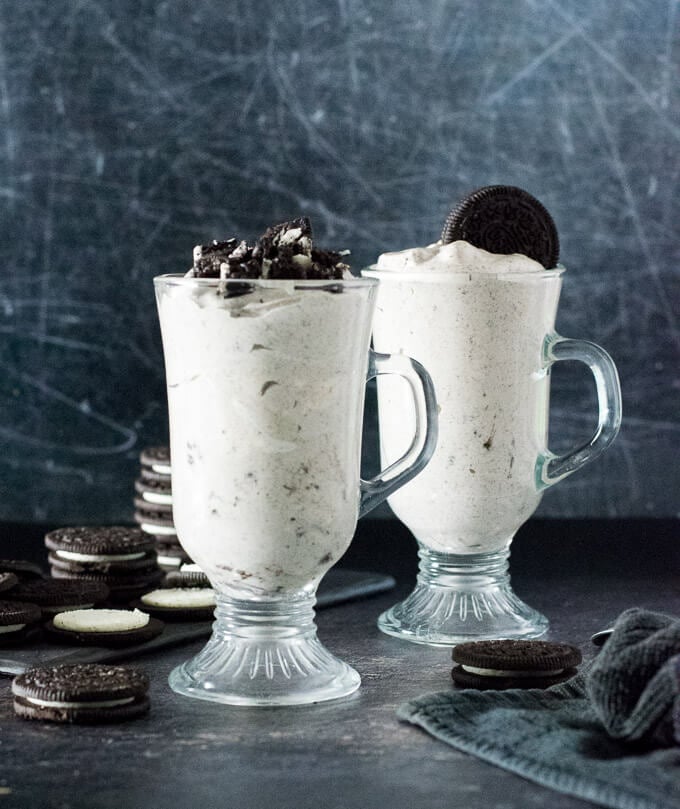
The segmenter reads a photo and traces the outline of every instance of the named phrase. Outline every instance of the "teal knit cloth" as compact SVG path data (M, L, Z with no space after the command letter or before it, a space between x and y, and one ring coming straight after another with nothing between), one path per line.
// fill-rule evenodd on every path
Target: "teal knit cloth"
M617 621L613 633L589 669L563 684L547 689L494 691L454 690L422 696L399 707L397 715L456 748L557 791L615 809L680 809L680 620L638 609L624 611Z

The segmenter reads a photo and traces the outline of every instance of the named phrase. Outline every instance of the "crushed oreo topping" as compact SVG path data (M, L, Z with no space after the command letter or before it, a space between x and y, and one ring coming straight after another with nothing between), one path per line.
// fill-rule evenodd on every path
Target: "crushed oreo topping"
M224 241L214 241L207 245L199 245L194 248L194 263L189 275L195 277L245 280L258 278L281 279L341 280L350 269L343 261L344 253L319 249L313 246L311 222L307 217L301 217L269 227L253 245L235 238Z

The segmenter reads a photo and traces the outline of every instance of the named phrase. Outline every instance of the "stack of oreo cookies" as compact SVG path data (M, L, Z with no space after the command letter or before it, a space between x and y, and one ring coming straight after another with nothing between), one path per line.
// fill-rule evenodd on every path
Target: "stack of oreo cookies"
M99 583L107 586L111 600L117 602L128 601L157 586L162 578L162 572L157 564L154 539L137 528L124 526L108 526L104 527L68 527L49 532L45 537L45 544L48 550L51 575L53 579L74 579Z
M178 539L173 521L170 452L167 446L155 446L144 449L140 456L140 475L135 482L134 515L135 520L143 531L154 538L158 564L161 569L166 571L177 570L181 565L192 561L180 544Z

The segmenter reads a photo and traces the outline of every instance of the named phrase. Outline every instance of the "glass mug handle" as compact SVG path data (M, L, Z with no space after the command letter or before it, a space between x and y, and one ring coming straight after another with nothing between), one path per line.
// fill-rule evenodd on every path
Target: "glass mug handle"
M366 382L382 374L395 374L403 377L409 384L415 405L416 427L413 439L405 454L374 477L367 480L360 479L360 494L359 517L363 516L382 502L391 494L418 474L429 461L435 449L438 435L438 423L437 406L432 379L421 363L403 354L385 354L376 352L371 349L369 353L369 361ZM422 447L418 448L422 438Z
M537 482L539 489L551 486L599 456L611 443L618 433L621 424L622 412L620 383L616 367L610 356L603 348L589 341L565 338L554 334L547 338L544 347L544 355L547 364L568 360L576 360L584 363L590 368L595 380L598 402L598 425L591 439L565 455L555 455L548 450L539 460Z

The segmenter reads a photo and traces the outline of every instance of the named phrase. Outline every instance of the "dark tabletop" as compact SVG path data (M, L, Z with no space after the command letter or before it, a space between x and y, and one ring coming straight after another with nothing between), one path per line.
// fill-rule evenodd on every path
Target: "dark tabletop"
M295 708L236 708L182 698L169 690L166 679L171 668L201 648L201 641L134 661L151 676L152 709L148 717L120 725L89 727L28 723L13 716L9 679L0 680L0 807L176 808L202 807L360 809L376 807L431 809L526 809L549 806L553 809L577 809L591 804L549 791L449 747L394 717L399 703L424 693L450 689L450 651L413 645L380 634L375 625L377 615L411 588L415 574L415 545L408 531L392 520L363 521L342 564L348 567L387 572L399 582L393 592L320 611L317 619L321 641L360 672L363 686L353 697L331 703ZM550 617L550 637L579 643L588 658L594 653L588 637L608 624L624 609L636 605L680 615L680 541L677 521L531 521L517 534L512 553L513 584L519 595ZM40 557L43 530L40 526L0 526L0 556Z

